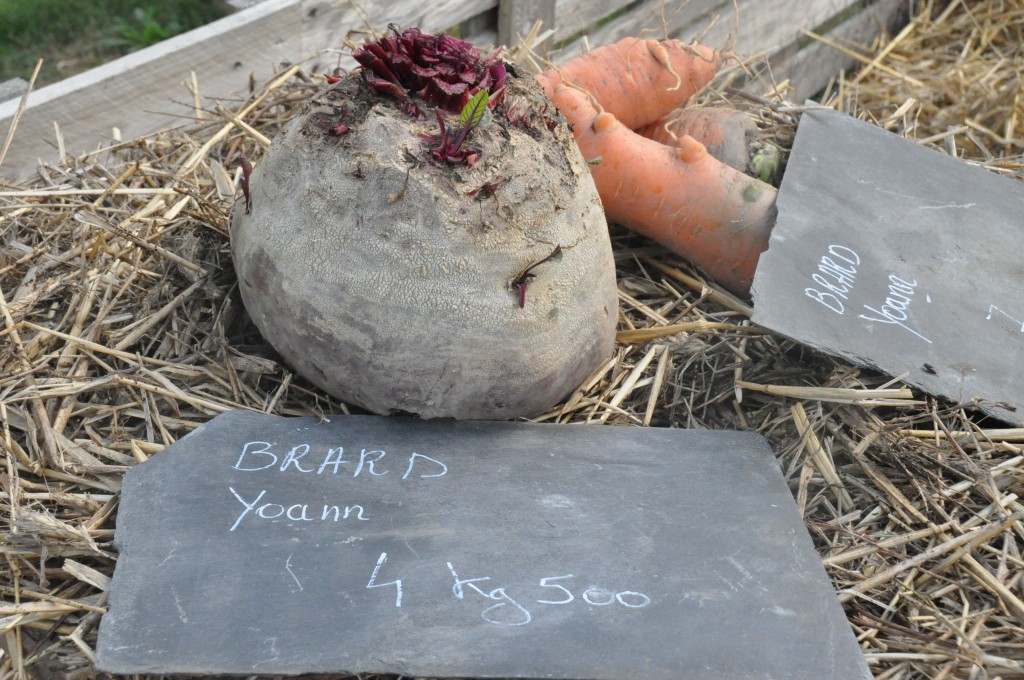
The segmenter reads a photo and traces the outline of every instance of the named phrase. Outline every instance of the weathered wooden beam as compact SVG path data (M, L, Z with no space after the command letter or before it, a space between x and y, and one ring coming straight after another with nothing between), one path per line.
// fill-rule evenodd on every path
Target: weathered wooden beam
M513 46L519 43L520 36L526 36L534 23L538 20L543 21L543 30L550 28L556 24L556 0L500 0L498 8L498 18L497 33L499 45Z
M780 77L789 79L791 88L787 95L792 101L800 103L822 91L830 82L838 78L841 72L857 65L857 60L832 46L805 36L803 40L769 58L771 73L763 69L758 74L745 88L757 93L770 91L772 80L778 83ZM834 26L827 34L828 40L845 45L870 45L884 31L894 36L905 24L910 16L911 5L907 0L881 0Z
M498 24L499 36L490 29L468 38L515 45L517 33L524 34L537 18L557 29L556 41L586 33L591 46L606 44L627 36L677 37L689 40L696 36L716 47L732 47L740 56L765 55L775 81L790 77L798 98L821 89L853 60L806 37L806 29L868 42L884 29L897 27L908 0L737 0L738 21L729 0L690 0L684 3L647 0L438 0L428 5L414 0L375 3L360 11L348 0L264 0L257 5L200 28L32 93L0 175L18 180L34 171L37 159L56 160L54 123L59 124L68 153L76 154L110 145L115 126L125 140L146 134L193 114L192 97L184 87L194 71L202 95L224 99L246 96L250 76L262 83L284 64L302 61L307 72L327 71L340 64L353 64L338 51L345 39L363 40L361 31L394 23L438 32L475 18L473 26ZM0 104L0 142L7 131L19 103L15 98ZM580 53L583 43L577 39L550 56L558 63ZM756 91L766 89L763 79L748 86Z
M861 42L869 42L885 30L895 31L906 19L908 0L774 0L738 0L734 9L731 2L691 2L663 14L663 0L644 0L629 12L589 33L586 38L591 46L607 44L628 36L649 35L660 38L665 34L688 41L698 38L704 43L721 49L730 48L748 61L760 76L747 86L750 90L759 92L767 89L771 81L790 79L794 89L789 96L797 102L823 88L842 70L850 66L854 60L807 37L804 31L811 30ZM582 53L582 40L576 40L554 54L555 61L560 62ZM771 65L770 73L763 67L766 63Z
M863 5L865 0L739 0L735 4L711 0L695 1L664 9L662 0L643 0L628 12L586 34L590 46L607 44L629 36L672 37L688 41L698 38L706 44L722 49L730 48L742 56L774 52L801 38L801 29L811 29L856 5ZM560 60L581 54L583 48L580 39L563 46L555 57Z
M16 180L33 172L37 159L56 160L54 123L59 124L68 153L78 154L111 144L113 127L119 129L123 138L133 138L175 123L174 115L193 115L192 97L183 85L194 71L201 93L223 99L246 95L251 73L258 83L268 79L282 64L307 60L306 69L313 72L332 69L339 57L330 54L317 61L323 49L340 48L347 35L369 25L384 27L390 22L432 30L444 29L495 7L498 0L439 0L429 3L407 0L369 4L364 13L345 0L266 0L250 8L32 93L0 174ZM16 98L0 103L0 143L8 131L19 103Z

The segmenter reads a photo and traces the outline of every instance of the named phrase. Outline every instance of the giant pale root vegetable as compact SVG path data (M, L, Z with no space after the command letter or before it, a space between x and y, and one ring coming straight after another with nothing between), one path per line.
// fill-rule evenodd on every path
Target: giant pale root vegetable
M331 81L286 127L251 171L245 198L234 206L231 227L232 250L242 298L259 331L298 372L337 398L379 413L409 412L426 417L507 418L540 414L573 391L612 352L618 307L614 267L605 219L594 183L570 131L533 78L491 56L483 58L467 42L408 30L366 45L353 54L364 68Z
M718 53L707 47L687 45L675 40L656 41L628 38L540 74L537 78L558 108L573 124L576 141L587 160L596 161L591 167L608 218L643 233L692 261L724 286L737 293L748 292L759 255L766 249L775 214L775 189L713 158L701 143L689 135L681 135L672 146L646 138L635 132L660 120L711 80L721 60Z

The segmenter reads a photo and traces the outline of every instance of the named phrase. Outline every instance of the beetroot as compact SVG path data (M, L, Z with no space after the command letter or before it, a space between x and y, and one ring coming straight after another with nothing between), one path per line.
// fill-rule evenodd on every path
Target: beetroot
M503 418L538 415L574 390L612 352L617 314L615 275L604 215L590 173L569 131L532 77L458 39L408 29L367 44L353 54L363 67L332 81L286 127L248 177L248 199L234 205L231 227L232 248L243 302L263 335L298 372L338 398L379 413L410 412L426 417Z

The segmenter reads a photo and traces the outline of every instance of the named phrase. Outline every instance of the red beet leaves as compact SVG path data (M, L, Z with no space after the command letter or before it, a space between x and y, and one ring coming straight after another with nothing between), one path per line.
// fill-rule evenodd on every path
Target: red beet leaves
M375 93L403 100L412 96L451 113L460 113L477 91L486 90L490 96L489 105L493 107L500 100L506 79L506 71L497 51L482 59L478 51L472 44L447 35L433 36L412 27L400 33L392 27L392 34L364 45L353 53L353 57L364 67L363 75L366 83Z

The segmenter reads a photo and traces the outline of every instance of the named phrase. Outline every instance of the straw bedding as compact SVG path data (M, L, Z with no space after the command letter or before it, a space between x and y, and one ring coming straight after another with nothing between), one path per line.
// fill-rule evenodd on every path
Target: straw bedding
M348 412L283 365L250 324L237 294L225 227L240 158L256 159L290 114L321 82L294 66L244 100L199 108L190 125L115 145L101 153L40 167L38 176L18 186L0 185L0 444L5 454L0 471L0 648L0 678L95 678L92 662L97 628L116 558L112 543L121 475L222 411L239 408L289 416ZM569 399L539 420L617 425L756 430L768 437L871 668L878 678L1024 678L1023 556L1024 431L986 420L967 405L936 401L893 380L823 356L749 324L749 306L707 285L682 261L649 242L616 228L613 233L620 286L620 323L616 355ZM843 45L866 64L860 72L837 80L826 96L831 104L1004 174L1024 178L1024 1L926 3L902 33L876 45ZM773 95L755 106L763 124L785 144L800 111Z

